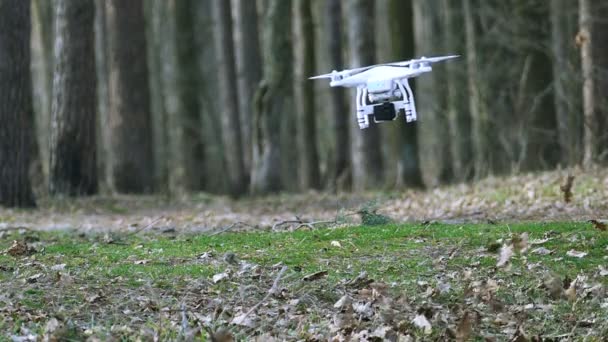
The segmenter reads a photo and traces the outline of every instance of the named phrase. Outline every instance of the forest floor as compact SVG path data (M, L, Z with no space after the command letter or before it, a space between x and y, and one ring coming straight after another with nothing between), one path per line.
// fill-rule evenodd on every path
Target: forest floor
M78 201L42 201L36 211L0 209L0 340L188 340L218 341L247 340L272 341L273 336L281 340L334 341L491 340L534 341L538 340L602 340L608 336L608 268L608 230L603 221L608 213L608 172L599 170L588 173L573 170L573 185L564 187L567 171L485 180L474 184L453 186L425 192L408 191L398 193L281 195L236 201L201 194L175 201L154 197L96 197Z

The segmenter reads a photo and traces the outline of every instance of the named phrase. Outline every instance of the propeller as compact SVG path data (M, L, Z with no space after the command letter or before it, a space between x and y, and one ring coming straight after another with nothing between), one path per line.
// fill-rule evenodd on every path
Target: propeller
M347 69L339 72L335 70L330 73L311 77L308 79L319 79L328 78L332 79L332 81L368 70L377 67L381 66L398 67L409 67L413 64L420 63L420 64L433 63L439 62L460 57L459 55L450 55L448 56L426 57L422 57L417 59L413 59L405 62L391 63L385 63L352 69Z

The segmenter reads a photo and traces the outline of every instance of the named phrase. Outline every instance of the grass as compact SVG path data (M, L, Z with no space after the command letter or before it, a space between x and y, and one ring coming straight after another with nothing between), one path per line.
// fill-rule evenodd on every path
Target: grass
M606 264L608 234L595 230L587 223L524 223L509 225L505 224L447 225L443 224L366 226L285 233L228 233L214 236L188 235L169 237L158 235L117 236L113 244L99 235L77 236L68 232L27 232L24 236L14 232L0 240L0 250L6 250L15 239L32 239L39 252L25 257L0 256L0 285L5 293L0 295L0 327L6 339L25 328L39 335L44 333L44 325L53 316L71 326L70 334L119 337L128 340L147 334L159 334L164 340L180 337L179 303L185 303L190 310L206 315L214 313L210 301L221 299L229 312L253 306L271 285L275 275L273 265L281 263L290 267L284 283L290 293L283 299L274 299L268 306L287 305L290 298L302 300L304 294L315 298L315 305L308 305L308 320L304 326L329 324L333 305L345 292L345 281L364 271L377 283L387 283L395 297L403 295L414 309L431 304L444 307L454 325L458 320L458 311L464 306L481 311L487 307L479 303L472 305L464 293L476 282L494 278L501 285L495 297L511 308L533 303L551 303L555 305L550 315L535 311L527 312L526 329L532 334L550 336L571 333L587 334L591 328L606 332L599 322L608 319L605 309L598 309L606 298L579 298L576 306L565 300L552 300L542 288L543 276L554 274L571 279L583 274L592 282L608 285L607 277L597 277L598 266ZM506 242L510 236L526 232L531 240L550 237L542 246L554 252L550 255L516 254L509 270L495 268L497 255L486 252L486 247L500 239ZM222 261L225 253L233 253L239 261L257 265L261 268L260 276L238 276L239 268ZM477 336L510 334L506 327L481 320ZM230 326L219 317L213 324L227 326L242 338L253 333L242 327ZM301 282L303 275L327 270L327 277L313 282ZM212 283L213 275L232 270L231 281ZM256 296L235 300L248 285L255 287ZM589 253L583 258L573 258L565 254L572 249ZM451 284L448 293L427 293L445 283ZM288 333L303 339L307 332L294 328ZM474 273L470 280L464 281L461 276L466 269ZM445 331L443 326L432 331L435 337ZM27 279L41 272L43 276L35 282ZM51 267L65 263L65 269L54 271ZM190 315L189 324L196 327L196 316ZM207 252L212 256L204 260L199 257ZM416 328L410 326L408 331L418 335ZM592 316L596 323L583 321ZM531 271L527 265L540 264Z

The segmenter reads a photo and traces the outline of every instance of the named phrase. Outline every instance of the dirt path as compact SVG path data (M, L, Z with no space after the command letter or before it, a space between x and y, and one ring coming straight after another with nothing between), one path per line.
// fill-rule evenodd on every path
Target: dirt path
M572 201L566 204L561 186L565 181L568 171L560 171L514 176L506 178L490 178L474 184L462 184L425 191L411 191L357 194L335 194L313 193L293 195L286 194L254 199L246 199L235 201L222 197L199 194L177 201L158 197L127 196L97 197L75 200L40 200L40 209L33 211L10 210L0 208L0 230L21 227L44 230L59 229L76 229L80 231L159 230L174 229L178 231L216 231L229 227L233 230L268 229L292 229L301 225L297 222L337 221L341 224L360 224L360 217L354 213L363 208L376 211L398 222L425 221L464 222L540 220L557 221L575 221L608 218L608 170L600 169L592 172L570 171L575 177L572 189Z

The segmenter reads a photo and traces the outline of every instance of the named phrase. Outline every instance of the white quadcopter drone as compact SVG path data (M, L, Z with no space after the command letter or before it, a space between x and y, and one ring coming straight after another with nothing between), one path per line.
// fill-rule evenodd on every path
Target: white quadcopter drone
M408 79L416 77L424 73L432 71L431 63L433 63L460 57L456 55L422 58L406 61L380 64L364 67L339 71L335 70L331 73L312 77L309 79L316 79L327 78L331 79L330 86L357 87L356 100L357 119L360 129L368 128L370 123L369 115L373 115L374 123L396 120L398 113L404 115L407 122L416 121L417 117L413 93L408 83Z

